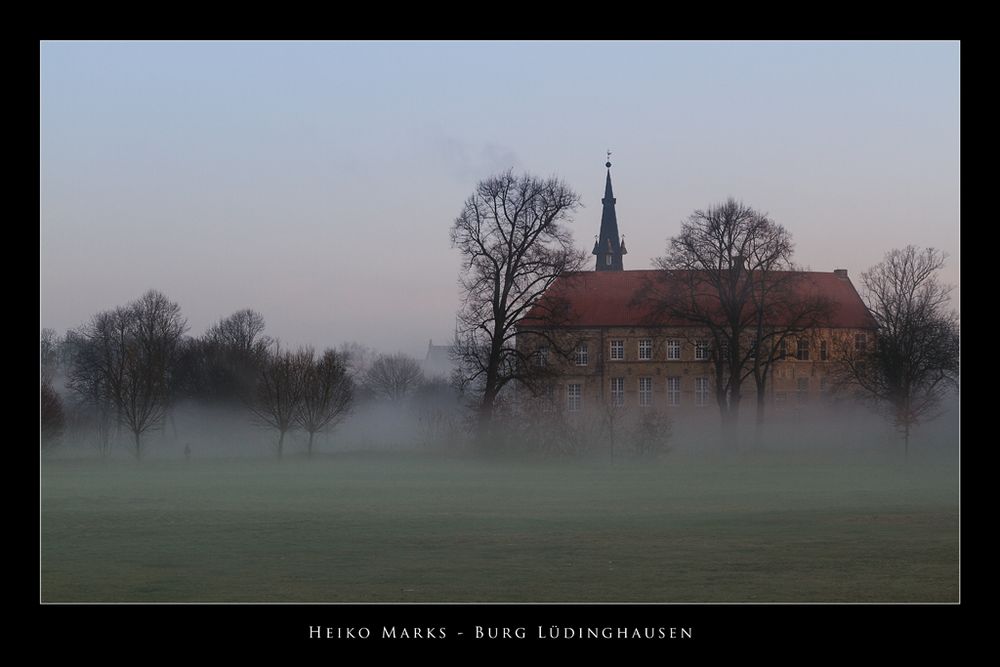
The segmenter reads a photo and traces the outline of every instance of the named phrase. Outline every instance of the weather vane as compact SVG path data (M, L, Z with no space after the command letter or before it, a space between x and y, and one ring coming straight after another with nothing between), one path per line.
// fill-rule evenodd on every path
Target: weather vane
M607 151L607 158L606 167L610 168L611 164L610 161L610 157L612 153L609 148Z

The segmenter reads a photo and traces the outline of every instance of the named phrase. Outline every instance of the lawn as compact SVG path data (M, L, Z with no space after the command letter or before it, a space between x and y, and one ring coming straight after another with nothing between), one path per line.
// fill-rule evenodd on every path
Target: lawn
M115 461L43 460L40 491L41 593L42 601L243 602L578 602L937 602L958 600L958 474L955 465L908 465L859 457L835 460L821 455L758 455L715 461L676 458L653 464L539 463L488 462L428 455L352 455L267 461Z

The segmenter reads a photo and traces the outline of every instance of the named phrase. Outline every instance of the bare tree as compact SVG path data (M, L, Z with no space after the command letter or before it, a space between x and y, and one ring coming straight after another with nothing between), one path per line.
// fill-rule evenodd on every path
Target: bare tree
M252 394L260 366L273 339L264 334L265 320L261 314L251 309L244 309L224 318L210 328L202 338L186 340L183 347L181 362L178 369L180 389L189 395L228 402L245 401Z
M206 339L222 348L241 354L248 358L255 358L264 356L273 341L263 333L266 325L263 315L251 309L243 309L221 320L210 328L206 334Z
M364 377L364 384L375 396L395 402L400 401L419 386L424 380L423 371L417 361L405 354L398 353L391 355L379 355L367 370Z
M340 344L338 352L344 360L350 375L356 383L362 383L365 374L371 366L377 356L374 350L370 347L360 343L352 341Z
M875 341L845 340L840 356L841 387L850 386L861 395L887 408L904 440L904 452L907 456L912 427L934 417L941 401L948 392L957 388L959 379L959 328L956 314L948 309L951 287L940 283L936 274L944 266L945 254L931 248L922 250L912 246L890 251L882 262L862 274L865 301L878 326Z
M315 433L331 429L346 419L352 404L354 392L354 384L348 372L343 356L328 348L319 359L313 359L313 350L307 350L308 362L305 368L302 407L298 414L298 423L308 434L307 452L311 457Z
M49 449L57 444L65 429L66 419L61 399L58 393L53 389L52 384L58 369L60 343L53 329L42 329L40 339L40 446L43 451Z
M778 266L773 266L767 258L751 261L751 265L758 266L751 278L752 285L751 301L754 317L748 341L747 355L749 368L746 375L754 380L756 391L756 418L755 435L758 445L762 440L765 411L767 381L772 377L775 363L783 358L781 352L792 337L804 336L812 329L828 324L833 310L832 300L814 288L803 274L797 273L785 257L772 257Z
M276 343L273 350L267 354L260 368L255 395L248 406L260 425L277 429L279 433L279 438L276 444L276 451L279 461L283 455L283 446L286 433L296 425L303 406L304 382L305 372L311 360L312 353L304 351L294 352L288 350L282 351Z
M790 233L767 216L731 198L723 204L696 211L682 225L680 234L670 239L666 255L654 260L661 273L638 297L650 303L657 317L665 316L701 331L712 341L710 357L714 364L715 393L727 446L738 445L738 427L743 381L755 367L760 370L757 348L775 333L765 331L765 324L774 308L774 298L780 291L773 272L790 269L793 246ZM763 372L760 377L761 387L766 377Z
M59 367L59 355L61 343L55 331L51 329L45 328L41 330L40 341L40 373L42 381L47 381L51 382L54 379Z
M110 455L113 442L112 437L115 421L115 412L108 374L108 364L113 357L107 354L100 338L95 336L91 329L96 317L89 325L67 332L63 345L69 375L67 385L75 400L74 412L77 424L90 424L95 432L92 443L102 459Z
M61 399L52 387L48 380L44 380L40 387L40 446L42 451L47 451L57 444L65 429L66 421Z
M141 460L143 450L142 435L161 424L170 403L171 376L180 340L188 325L181 316L179 306L157 291L151 290L137 300L125 306L98 314L78 332L83 344L70 377L70 388L91 400L99 407L111 406L120 423L128 428L133 436L133 454Z
M482 393L478 403L479 429L481 435L491 422L497 396L508 383L521 377L531 366L515 342L517 324L560 274L582 268L586 255L573 247L572 234L565 225L580 204L579 196L555 177L545 180L508 171L480 182L452 226L451 243L462 253L464 265L460 279L464 299L457 316L455 351L459 379L463 387L474 386Z

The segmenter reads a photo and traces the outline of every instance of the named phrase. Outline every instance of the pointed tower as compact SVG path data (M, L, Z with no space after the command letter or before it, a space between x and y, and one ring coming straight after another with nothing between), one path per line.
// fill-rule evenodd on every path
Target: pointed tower
M623 271L622 257L626 252L623 239L619 234L615 210L616 199L613 195L610 173L610 150L608 153L609 159L606 163L607 172L605 192L602 202L603 206L600 233L596 239L592 254L597 255L595 271Z

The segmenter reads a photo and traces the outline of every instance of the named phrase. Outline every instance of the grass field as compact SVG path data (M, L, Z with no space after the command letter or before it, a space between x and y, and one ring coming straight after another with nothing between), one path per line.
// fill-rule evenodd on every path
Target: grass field
M904 466L899 462L826 460L821 456L746 456L721 462L676 459L648 465L482 462L421 455L358 455L272 461L122 461L46 460L41 467L41 599L45 601L396 602L400 601L801 602L958 601L958 475L955 466Z

